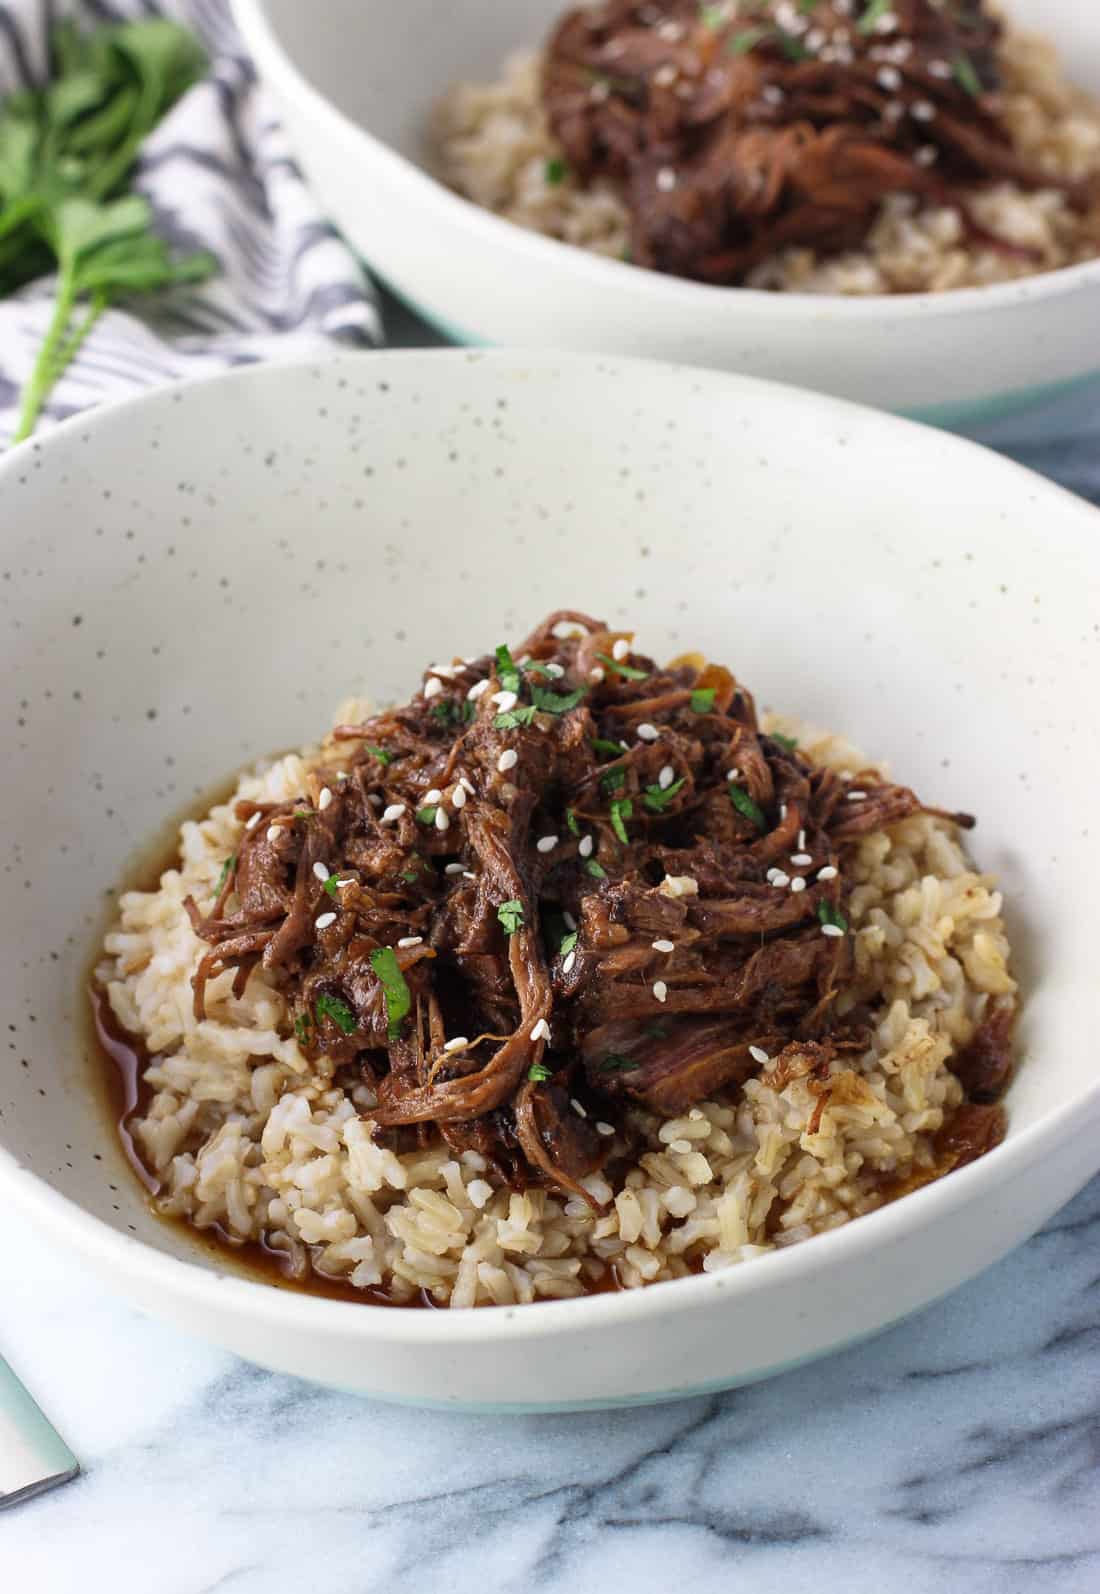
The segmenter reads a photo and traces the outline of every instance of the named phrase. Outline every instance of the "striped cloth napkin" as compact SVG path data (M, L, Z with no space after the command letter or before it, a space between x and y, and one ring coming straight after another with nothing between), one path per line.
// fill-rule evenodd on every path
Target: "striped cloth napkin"
M12 89L42 81L47 71L47 42L51 25L64 14L84 26L153 14L165 14L189 26L201 39L213 63L208 78L184 97L146 142L136 184L154 208L159 233L183 253L204 249L218 257L219 273L197 287L147 297L103 316L75 363L52 394L41 428L88 406L170 381L260 360L294 358L332 344L371 346L382 337L377 306L364 272L316 206L292 160L271 107L260 88L223 0L0 0L0 98ZM52 309L49 278L0 303L0 448L14 433L17 396L38 352Z

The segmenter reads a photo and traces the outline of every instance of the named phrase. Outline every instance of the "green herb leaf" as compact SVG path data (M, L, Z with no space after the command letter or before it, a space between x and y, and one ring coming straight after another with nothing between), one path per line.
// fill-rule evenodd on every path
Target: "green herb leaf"
M600 778L600 784L603 791L610 794L619 789L626 783L626 769L621 765L610 767Z
M549 186L558 186L563 182L568 174L568 166L564 159L557 156L546 161L544 170L545 180Z
M727 46L729 53L736 55L744 55L750 52L758 45L770 37L773 31L769 28L757 26L742 30L730 39Z
M402 872L401 879L408 883L415 883L419 878L419 871L415 869Z
M384 946L372 952L370 959L372 967L383 988L385 999L389 1039L394 1040L399 1037L401 1024L411 1010L412 1000L410 991L393 949Z
M572 931L562 937L559 947L559 953L564 958L577 947L580 932Z
M623 743L600 738L594 738L591 744L597 755L619 759L627 749Z
M651 1038L666 1038L671 1032L669 1025L662 1021L652 1021L646 1025L644 1033Z
M601 1074L623 1073L637 1071L643 1066L640 1062L619 1054L611 1053L598 1065L597 1072Z
M846 917L842 911L831 903L823 900L818 904L817 915L822 924L837 928L846 933L849 927Z
M602 880L608 878L607 873L599 863L594 859L588 859L584 866L585 872L594 878Z
M307 820L313 820L316 816L315 811L303 808L293 810L292 817Z
M232 869L235 867L237 859L235 853L226 858L219 875L213 893L216 899L220 895Z
M629 837L624 821L632 817L633 805L631 798L626 798L612 801L610 805L610 818L613 831L623 845L629 845Z
M811 52L796 35L780 30L776 34L777 41L784 56L789 60L796 62L811 58Z
M540 1061L531 1065L528 1072L528 1079L534 1083L544 1083L552 1077L552 1069L544 1062Z
M580 687L567 694L559 694L549 689L533 685L530 690L533 703L538 711L561 715L580 705L587 694L587 687Z
M547 679L556 679L560 678L545 664L540 661L530 661L522 667L527 675L538 675Z
M506 644L500 644L495 651L497 673L502 689L515 692L519 692L521 685L521 679L519 670Z
M574 836L579 837L581 833L581 828L576 816L575 811L571 808L566 808L565 813L566 824L569 830Z
M619 661L604 653L598 653L596 656L600 662L624 679L639 681L647 679L650 672L640 670Z
M493 724L495 729L514 729L530 725L533 721L536 710L533 706L524 706L498 714L494 719Z
M385 767L389 766L394 761L394 755L381 747L372 745L367 745L366 752Z
M716 694L716 688L697 688L691 692L690 707L693 712L699 714L709 713L713 706Z
M686 780L686 775L664 788L654 785L647 787L644 796L644 801L647 808L654 812L662 812L675 797L685 784Z
M857 24L858 31L864 35L869 35L875 32L878 22L891 11L892 0L870 0Z
M801 14L806 15L812 13L816 8L819 0L799 0L798 7Z
M429 711L431 717L445 724L452 724L462 719L462 706L451 699L445 698L438 698L432 705Z
M979 97L983 92L983 86L976 70L969 56L961 52L952 59L952 71L955 81L969 94L974 97Z
M730 784L728 788L728 794L733 805L740 814L749 819L762 831L767 831L767 821L763 811L745 790L738 785Z
M792 752L796 750L799 744L797 738L793 738L777 732L771 732L771 739L776 742L788 752Z
M437 806L425 806L416 811L415 817L417 821L423 825L428 826L434 825L438 810Z
M294 1020L294 1028L296 1037L300 1045L307 1045L309 1032L312 1026L308 1013L299 1013Z
M338 880L336 874L330 874L323 884L323 889L333 900L337 900Z
M354 1014L350 1007L340 999L327 993L321 993L317 998L315 1004L316 1012L323 1017L328 1017L345 1036L351 1035L357 1029L357 1022Z
M502 903L498 906L496 911L497 917L506 934L510 937L523 927L525 921L523 905L519 900L513 900Z

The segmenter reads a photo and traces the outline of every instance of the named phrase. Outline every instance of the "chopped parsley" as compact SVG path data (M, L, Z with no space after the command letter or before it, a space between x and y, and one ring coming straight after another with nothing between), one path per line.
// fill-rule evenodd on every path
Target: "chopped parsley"
M766 27L757 26L743 30L736 34L729 42L727 47L730 53L736 55L742 55L750 53L756 46L771 36L772 30Z
M627 749L624 744L602 738L595 738L591 744L597 755L619 759Z
M662 812L675 797L685 784L686 780L686 775L664 788L654 785L647 787L644 796L645 805L651 812Z
M716 694L716 688L698 688L693 690L691 694L690 705L692 712L699 714L709 713L713 706Z
M499 905L496 911L498 920L507 935L511 936L524 926L524 913L523 904L518 900L510 900Z
M493 723L495 729L501 730L514 729L530 725L533 721L536 710L533 706L524 706L500 713L495 716Z
M381 747L372 745L368 745L365 750L385 767L392 763L394 755Z
M330 874L323 884L323 889L329 896L335 900L339 882L335 874Z
M952 59L952 73L955 80L967 93L974 97L980 96L984 90L977 72L969 56L961 52Z
M236 855L233 854L226 858L224 862L214 889L214 895L216 899L220 895L232 869L236 866Z
M357 1029L357 1021L351 1008L342 999L322 992L317 998L315 1004L316 1012L322 1017L328 1017L345 1036L351 1035Z
M603 791L610 794L618 790L626 783L626 770L621 764L610 767L600 778L600 784Z
M520 672L506 644L500 644L495 651L497 673L502 689L515 692L520 691L521 681Z
M434 824L438 810L437 806L426 806L416 811L415 817L418 822L426 826L430 826Z
M292 816L304 820L312 820L315 816L314 811L309 809L295 809Z
M798 746L798 739L776 732L771 732L771 739L780 745L785 751L792 752L796 750Z
M611 1053L600 1063L597 1070L599 1074L621 1073L637 1071L642 1067L641 1063L635 1060L619 1054Z
M432 717L444 724L469 723L476 714L475 704L467 701L460 704L451 699L442 698L432 704L429 712Z
M595 859L588 859L585 864L585 871L594 878L603 880L608 878L606 871L603 868Z
M565 809L565 818L568 829L575 836L579 837L581 833L580 825L577 819L575 811L571 808Z
M846 933L849 927L847 919L843 912L828 901L822 901L818 904L817 917L823 925L834 927Z
M564 936L560 942L559 951L560 955L564 958L575 949L578 943L579 935L578 931L571 931Z
M419 877L419 872L416 868L402 872L401 879L408 883L415 883Z
M596 656L602 664L623 678L629 680L639 681L647 679L650 672L640 670L621 662L604 653L598 653Z
M629 845L629 836L624 822L633 815L633 804L630 798L613 800L610 805L610 818L613 831L623 845Z
M395 1040L399 1037L401 1023L411 1010L412 1003L410 991L393 949L384 946L372 952L370 959L372 967L383 988L385 999L389 1040Z
M876 31L878 22L890 12L893 0L870 0L857 24L857 29L861 34L869 35Z
M308 1013L299 1013L294 1020L294 1031L299 1044L306 1046L309 1042L309 1031L312 1026L310 1017Z
M550 186L558 186L563 182L568 174L568 168L564 159L556 157L547 160L544 171L545 179Z
M557 715L561 715L580 705L587 693L587 688L582 686L567 694L559 694L547 688L532 685L531 690L532 701L537 710Z
M541 1061L532 1064L528 1072L528 1079L534 1083L544 1083L552 1077L552 1071L546 1063Z
M730 784L728 788L729 797L735 809L743 816L749 819L762 831L767 830L767 821L763 811L759 806L743 788L735 784Z

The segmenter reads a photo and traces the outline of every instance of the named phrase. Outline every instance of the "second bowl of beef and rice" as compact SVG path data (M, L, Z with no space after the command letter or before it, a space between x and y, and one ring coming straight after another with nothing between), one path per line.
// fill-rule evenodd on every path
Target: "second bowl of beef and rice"
M447 12L410 3L396 22L388 8L336 0L332 30L311 30L291 0L236 0L239 15L320 196L368 259L422 312L470 341L583 346L691 360L791 380L941 419L966 418L1098 371L1079 326L1100 314L1100 20L1067 0L973 0L950 8L929 0L719 0L613 0L571 7L558 0L521 0L505 8L478 2Z

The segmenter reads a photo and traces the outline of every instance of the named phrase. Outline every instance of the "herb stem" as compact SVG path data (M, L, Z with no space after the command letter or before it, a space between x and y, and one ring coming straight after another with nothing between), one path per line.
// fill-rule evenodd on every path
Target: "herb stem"
M59 277L56 303L48 330L34 367L26 383L22 394L18 421L13 443L18 443L29 437L35 428L45 403L63 368L58 362L64 347L64 336L74 309L75 295L71 270L63 270Z

